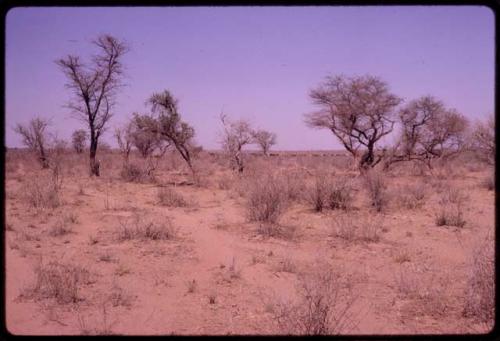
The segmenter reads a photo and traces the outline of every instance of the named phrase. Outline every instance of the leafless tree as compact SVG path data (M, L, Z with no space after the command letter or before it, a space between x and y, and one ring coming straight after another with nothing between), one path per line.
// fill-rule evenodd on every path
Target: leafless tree
M269 132L265 130L259 130L254 132L253 137L255 143L258 144L262 151L265 156L268 156L269 149L274 145L276 144L276 134L274 133Z
M401 109L399 114L402 128L401 136L386 162L386 165L396 162L403 161L417 160L424 162L430 168L432 168L432 160L438 158L449 157L461 151L466 143L466 131L468 123L467 119L462 115L453 109L447 109L442 102L430 96L425 96L411 102Z
M495 141L495 123L494 116L490 115L486 121L487 122L477 122L472 133L472 137L471 144L472 149L478 152L481 157L490 165L494 165L495 161L495 154L496 150Z
M49 168L49 161L47 155L48 141L48 137L47 128L49 125L49 120L39 117L34 117L36 118L31 119L29 123L25 125L18 123L14 129L14 131L20 135L23 140L23 144L36 154L41 165L43 169Z
M121 79L123 74L122 56L129 50L124 43L109 35L101 35L93 43L99 48L99 53L93 56L91 64L86 66L78 56L69 55L65 58L56 61L66 76L68 81L65 85L74 93L74 98L69 102L68 106L78 117L88 124L90 140L90 175L99 176L99 164L96 160L96 155L99 139L106 127L107 123L111 117L117 91L122 85Z
M376 158L375 153L376 144L383 137L392 132L395 123L393 110L402 100L390 93L387 84L378 78L369 75L349 78L341 75L327 78L320 86L310 92L310 96L314 104L320 107L320 111L306 114L305 121L310 128L329 129L340 141L348 152L357 160L360 147L366 148L359 161L359 165L362 169L373 167L382 160L380 156Z
M88 135L86 131L82 129L81 129L74 131L72 135L72 145L75 151L79 154L83 153L84 149L85 149L86 141Z
M231 167L241 173L244 169L244 164L242 150L244 146L252 143L254 138L254 132L248 121L244 120L230 121L225 113L221 113L220 118L224 129L221 142L223 148L229 156L231 161Z
M151 96L146 103L151 106L151 115L136 115L134 119L138 127L151 134L155 134L169 145L173 145L187 164L193 175L195 174L192 162L192 152L195 147L193 142L193 138L195 134L194 128L182 120L178 110L178 102L167 89L161 93L156 93Z
M132 124L129 122L124 125L124 126L120 128L116 128L114 135L117 141L120 150L123 156L125 164L128 164L129 158L130 153L132 148Z

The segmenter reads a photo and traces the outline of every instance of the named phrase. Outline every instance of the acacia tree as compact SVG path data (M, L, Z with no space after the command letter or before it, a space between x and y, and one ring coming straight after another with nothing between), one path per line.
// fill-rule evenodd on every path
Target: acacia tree
M36 154L41 165L43 169L49 168L49 161L47 156L48 140L47 128L49 125L49 120L39 117L35 117L27 124L22 124L18 123L13 130L22 137L23 144Z
M87 135L88 135L86 131L82 129L81 129L74 131L72 135L72 145L75 151L79 154L83 153L86 143Z
M477 122L472 133L472 138L471 145L472 149L478 152L482 158L490 165L494 165L495 161L495 154L496 150L495 141L495 123L494 116L490 115L486 121L487 122Z
M254 143L258 144L260 147L262 151L265 156L268 156L269 149L274 145L276 144L276 134L263 130L259 130L253 133L253 137Z
M157 136L169 145L173 145L187 164L193 175L195 174L192 162L192 152L194 148L193 138L195 134L194 128L182 120L178 110L178 102L167 89L160 93L154 93L146 102L151 108L151 115L135 115L134 120L138 128L146 132Z
M242 152L242 149L245 145L250 144L254 141L254 132L248 121L244 120L230 121L226 114L221 113L220 118L224 129L221 143L223 148L230 157L231 167L241 173L244 169L244 164Z
M379 78L369 75L358 77L347 77L340 75L327 78L320 86L310 92L310 97L316 105L320 107L319 111L311 113L305 115L305 122L310 128L328 129L338 138L345 148L356 160L359 156L361 146L367 150L360 157L359 166L362 169L373 167L381 161L381 156L375 157L375 148L380 139L393 131L395 122L393 110L402 100L389 92L387 84Z
M90 175L99 176L99 164L96 160L96 155L99 139L106 127L107 123L111 117L117 91L122 85L121 80L123 73L122 57L129 50L124 43L109 35L101 35L92 43L98 47L99 53L94 55L90 64L84 64L78 56L69 55L65 58L55 61L67 77L66 87L73 92L74 98L69 102L68 106L78 118L83 120L88 125L90 141L89 155L90 163Z
M400 110L399 116L402 130L400 138L387 161L386 166L395 162L415 160L424 162L429 168L433 168L431 162L435 158L449 157L461 151L465 145L466 141L466 131L468 123L466 118L455 110L446 108L442 102L430 96L426 96L413 100Z

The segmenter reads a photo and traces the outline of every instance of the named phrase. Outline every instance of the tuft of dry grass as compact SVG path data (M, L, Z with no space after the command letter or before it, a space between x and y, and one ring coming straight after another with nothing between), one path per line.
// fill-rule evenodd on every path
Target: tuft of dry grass
M53 209L61 205L60 194L60 188L53 178L45 175L41 175L33 178L28 178L21 188L21 194L30 206L36 209Z
M319 269L310 273L300 275L297 290L298 298L294 301L288 301L275 303L274 307L268 310L272 313L280 332L287 335L336 335L351 331L355 328L358 322L353 308L357 298L353 291L352 283L347 283L339 274L335 273L330 269Z
M377 212L381 212L387 205L389 201L389 196L387 190L387 182L383 174L376 170L373 169L364 174L364 182L369 195L371 206L374 207Z
M56 300L59 304L76 303L82 299L79 295L79 290L82 284L90 284L90 274L88 270L79 266L71 264L63 264L55 261L45 264L40 263L34 268L35 278L35 283L30 287L26 288L22 294L23 297L36 300L52 298Z
M133 240L133 239L152 240L170 240L175 238L177 234L177 230L173 226L169 218L165 217L156 220L149 217L144 214L142 215L136 213L131 218L120 221L120 225L117 231L117 237L118 241Z
M315 178L314 185L307 190L307 199L316 212L320 212L327 208L334 210L337 209L347 210L351 208L353 200L353 191L354 189L352 183L348 177L339 177L331 180L326 174L320 173Z
M399 189L397 196L399 201L402 206L408 209L414 209L422 207L425 201L426 195L426 187L424 183L418 182L419 183L407 184L403 186L403 187Z
M448 188L442 192L439 202L439 210L436 215L436 219L435 221L437 226L453 226L461 228L465 226L466 222L463 216L463 210L464 204L468 197L458 189L454 188Z
M488 236L483 243L476 246L473 251L468 265L469 271L466 289L465 290L465 298L463 314L468 317L472 317L481 322L493 325L495 310L495 259L494 240L492 236Z
M172 188L168 187L158 187L157 194L158 203L163 206L172 207L184 207L188 206L187 200L180 194Z
M248 219L251 221L255 221L268 224L276 224L281 216L288 207L288 199L286 193L286 188L283 182L278 177L268 174L261 177L255 177L248 185L246 193L246 207Z
M347 213L334 217L332 220L332 234L347 241L351 241L378 242L380 239L380 233L383 228L383 217L378 215L373 217L366 218L358 217Z

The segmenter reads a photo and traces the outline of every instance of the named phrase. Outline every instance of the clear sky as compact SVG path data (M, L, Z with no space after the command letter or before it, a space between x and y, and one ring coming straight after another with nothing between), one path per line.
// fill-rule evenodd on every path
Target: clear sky
M218 149L219 114L223 109L230 117L250 119L253 125L278 133L277 150L340 149L331 132L308 129L303 122L303 114L315 110L308 96L309 90L317 85L329 74L361 75L370 74L380 77L388 83L392 92L408 101L423 95L432 94L471 119L481 119L494 112L494 13L486 7L470 6L380 7L204 7L182 8L165 7L149 8L132 7L86 8L15 8L8 12L6 23L6 109L5 144L10 147L20 146L20 140L11 129L18 122L27 122L35 115L51 118L59 137L68 139L74 130L83 126L64 106L71 94L64 86L66 80L54 61L69 54L81 55L86 61L95 50L90 41L103 32L127 41L132 49L123 60L126 67L126 85L117 98L118 104L104 140L115 146L112 134L113 127L122 124L135 111L145 112L144 102L152 93L168 89L179 99L179 107L184 119L195 127L197 142L207 149Z

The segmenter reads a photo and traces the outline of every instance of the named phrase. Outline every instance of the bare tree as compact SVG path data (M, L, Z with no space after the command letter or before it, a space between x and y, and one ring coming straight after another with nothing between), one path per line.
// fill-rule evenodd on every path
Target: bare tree
M252 143L254 138L254 132L249 123L249 122L241 119L236 121L230 121L226 114L221 113L220 117L224 130L221 143L223 148L229 155L231 162L231 167L241 173L244 169L244 164L242 152L242 148L246 145Z
M85 149L86 141L88 135L86 131L82 129L81 129L74 131L72 135L72 145L75 151L79 154L83 153L84 149Z
M136 115L134 119L139 128L151 134L155 134L169 145L173 145L187 164L193 175L195 172L192 162L192 152L194 148L193 139L195 133L194 129L187 123L182 120L178 110L178 102L167 89L161 93L156 93L151 96L146 103L151 106L151 115Z
M357 159L360 147L366 148L359 162L360 168L366 168L373 167L381 161L381 157L375 158L375 148L380 139L392 132L395 122L393 118L393 110L402 100L390 93L387 84L378 78L369 75L365 76L348 78L342 75L331 77L327 77L325 82L309 93L313 103L320 107L320 111L306 114L305 121L310 128L329 129L340 141L348 152Z
M117 141L120 150L123 156L125 164L128 164L129 158L130 153L132 148L132 124L129 122L124 125L124 126L120 128L116 128L114 135Z
M91 65L85 65L78 56L69 55L65 58L56 61L68 79L66 86L74 93L74 98L69 102L68 106L78 117L88 124L90 140L90 175L99 176L99 164L96 160L96 155L99 139L106 127L107 123L111 117L117 91L122 85L121 80L123 72L122 57L129 50L124 43L109 35L103 35L93 42L99 49L99 53L93 56Z
M276 144L276 134L263 130L259 130L255 132L254 131L253 138L255 143L259 145L262 151L265 156L268 156L269 149L274 145Z
M386 163L386 165L396 162L415 160L425 162L428 167L432 168L431 161L436 158L449 157L461 151L465 145L466 141L466 131L468 123L467 119L462 115L453 109L447 109L442 102L430 96L425 96L411 102L401 109L399 114L402 128L400 139L397 143Z
M41 165L43 169L49 168L49 161L47 156L48 140L47 128L49 125L49 120L39 117L34 117L36 118L31 119L29 123L25 125L18 123L14 129L14 131L20 135L23 140L23 144L36 154Z
M473 150L477 151L482 158L490 165L494 165L495 161L496 146L495 145L495 123L494 116L490 115L486 122L477 122L472 133L472 137L471 146Z

